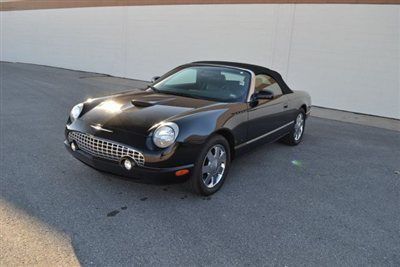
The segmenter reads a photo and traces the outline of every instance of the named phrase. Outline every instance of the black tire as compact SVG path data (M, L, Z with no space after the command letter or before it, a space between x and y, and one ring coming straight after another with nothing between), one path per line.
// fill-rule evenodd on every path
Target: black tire
M225 180L229 170L230 165L231 157L230 147L228 142L223 136L219 135L214 135L207 141L200 153L195 163L194 169L189 181L190 185L192 189L195 193L200 195L207 196L213 194L219 190L222 186ZM212 148L214 152L216 146L220 148L219 146L223 147L226 153L226 158L225 167L223 171L222 176L219 181L211 188L207 186L203 180L203 165L209 159L206 159L207 154Z
M305 127L306 117L305 113L303 109L300 109L295 118L294 122L291 127L292 127L291 131L285 136L281 139L282 142L288 145L295 146L299 144L302 141L304 133ZM302 116L303 122L303 126L300 137L299 138L297 137L296 139L296 126L297 120L300 115Z

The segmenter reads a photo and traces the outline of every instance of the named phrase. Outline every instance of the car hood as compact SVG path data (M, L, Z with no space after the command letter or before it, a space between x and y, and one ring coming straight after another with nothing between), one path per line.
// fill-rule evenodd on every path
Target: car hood
M85 107L81 119L86 123L93 127L100 127L105 130L115 131L116 130L129 131L136 134L147 135L150 128L154 125L165 120L191 113L195 110L214 105L219 103L211 101L166 94L156 93L152 91L141 92L125 93L107 98L102 98L91 103L85 103Z

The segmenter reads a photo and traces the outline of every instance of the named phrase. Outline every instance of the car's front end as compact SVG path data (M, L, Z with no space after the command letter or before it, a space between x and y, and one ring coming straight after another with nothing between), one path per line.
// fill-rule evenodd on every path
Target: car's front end
M179 108L176 102L172 109L167 105L156 105L156 101L177 101L175 97L150 96L145 93L131 93L120 96L90 101L75 106L72 110L65 129L65 139L64 143L68 151L76 158L88 165L99 170L129 177L142 178L146 179L163 177L168 178L178 177L185 178L191 173L196 157L196 151L201 147L200 143L193 142L178 138L180 128L178 123L164 120L175 113L181 113L192 109L184 107ZM141 100L136 100L146 98L146 104Z
M73 107L66 125L65 136L65 145L70 153L75 157L88 165L100 170L125 176L149 179L153 177L187 177L192 173L199 156L206 142L215 131L223 128L226 122L247 107L246 100L250 86L254 80L251 72L233 67L225 67L203 64L191 64L179 67L163 76L144 90L126 92L104 98L90 99ZM229 127L234 128L239 124L238 130L243 134L244 130L242 120L237 118L228 123Z
M178 144L172 148L156 151L143 147L140 149L136 147L115 141L116 137L110 137L113 139L100 138L97 132L88 131L70 126L65 131L66 138L64 143L68 151L76 158L88 165L99 170L129 177L142 178L156 178L163 177L170 178L184 176L190 173L193 167L193 163L188 162L184 157L177 159L177 155L185 154L185 145L178 148ZM146 138L140 136L140 139L146 142ZM191 152L193 152L193 148L190 148Z

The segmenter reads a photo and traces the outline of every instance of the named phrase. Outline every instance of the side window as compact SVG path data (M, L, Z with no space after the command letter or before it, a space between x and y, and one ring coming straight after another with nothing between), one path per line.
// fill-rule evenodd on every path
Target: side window
M264 91L271 91L275 97L279 96L283 94L281 89L277 82L270 76L264 74L260 74L255 76L255 92Z

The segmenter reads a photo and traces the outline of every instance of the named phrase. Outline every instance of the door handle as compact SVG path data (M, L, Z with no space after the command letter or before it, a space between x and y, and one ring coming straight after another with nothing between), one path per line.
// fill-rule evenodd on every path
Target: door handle
M288 104L286 102L283 106L284 108L288 108Z

